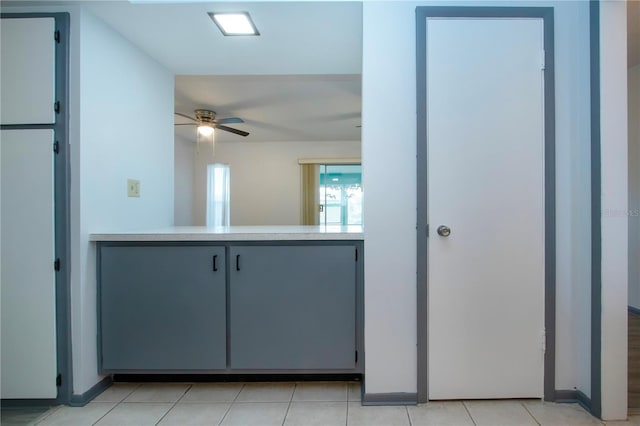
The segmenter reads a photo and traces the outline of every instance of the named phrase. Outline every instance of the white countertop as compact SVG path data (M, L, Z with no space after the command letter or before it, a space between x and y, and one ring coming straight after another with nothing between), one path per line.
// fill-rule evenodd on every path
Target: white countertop
M341 240L364 240L363 227L359 225L351 226L257 226L201 227L194 226L184 227L170 227L158 229L92 233L89 241L258 241Z

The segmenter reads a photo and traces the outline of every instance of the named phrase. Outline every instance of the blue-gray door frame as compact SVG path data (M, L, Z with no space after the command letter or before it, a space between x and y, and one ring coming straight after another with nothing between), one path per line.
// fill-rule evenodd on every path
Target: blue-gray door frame
M556 400L555 381L555 321L556 299L555 186L555 112L554 49L554 11L552 7L470 7L426 6L416 8L416 68L417 112L417 301L417 350L418 354L417 373L418 402L426 402L428 398L428 268L427 264L428 248L428 227L427 204L428 197L427 160L427 78L426 68L427 52L427 17L447 18L541 18L543 22L545 58L544 84L544 102L545 184L545 309L546 349L544 363L544 400Z
M590 118L591 128L591 392L590 399L583 402L596 417L601 418L602 413L601 406L601 338L602 334L601 313L602 286L601 269L602 252L601 247L601 166L600 111L600 15L599 0L590 0L590 100L591 114Z
M72 361L71 338L70 289L70 211L69 206L70 178L69 125L69 55L70 15L66 13L2 13L0 19L25 18L55 18L55 89L56 115L54 124L0 125L1 130L20 129L53 129L55 138L54 173L54 208L55 256L56 261L55 285L57 365L58 378L54 378L57 382L58 393L56 399L18 399L2 400L2 406L23 406L69 404L72 393Z

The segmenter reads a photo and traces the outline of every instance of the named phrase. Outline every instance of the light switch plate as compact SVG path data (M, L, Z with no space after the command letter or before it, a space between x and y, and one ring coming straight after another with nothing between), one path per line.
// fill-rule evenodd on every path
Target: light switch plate
M128 197L140 197L140 181L138 180L132 179L128 179L127 182L127 191Z

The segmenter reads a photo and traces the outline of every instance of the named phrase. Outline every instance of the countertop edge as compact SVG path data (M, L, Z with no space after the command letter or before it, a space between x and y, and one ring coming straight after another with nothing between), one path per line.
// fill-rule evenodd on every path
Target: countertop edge
M215 241L333 241L346 241L350 240L363 241L364 237L363 233L222 233L218 234L214 233L170 233L166 234L158 233L121 233L99 234L91 234L89 240L92 242L164 242Z

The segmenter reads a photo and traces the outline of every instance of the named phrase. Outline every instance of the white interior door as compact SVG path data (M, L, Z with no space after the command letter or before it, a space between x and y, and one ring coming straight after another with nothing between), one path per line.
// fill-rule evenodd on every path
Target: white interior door
M0 242L1 356L1 395L2 399L29 398L57 398L56 378L57 370L55 315L54 228L53 130L1 130L0 135L0 178L1 191Z
M430 234L428 242L428 399L543 397L544 279L544 245L543 32L543 19L428 19L427 23L427 116L428 164L428 211ZM450 228L450 236L441 236L436 231L442 224Z
M54 104L55 84L55 45L54 36L55 22L54 18L2 18L0 25L0 50L1 54L0 69L0 124L49 124L55 122Z

